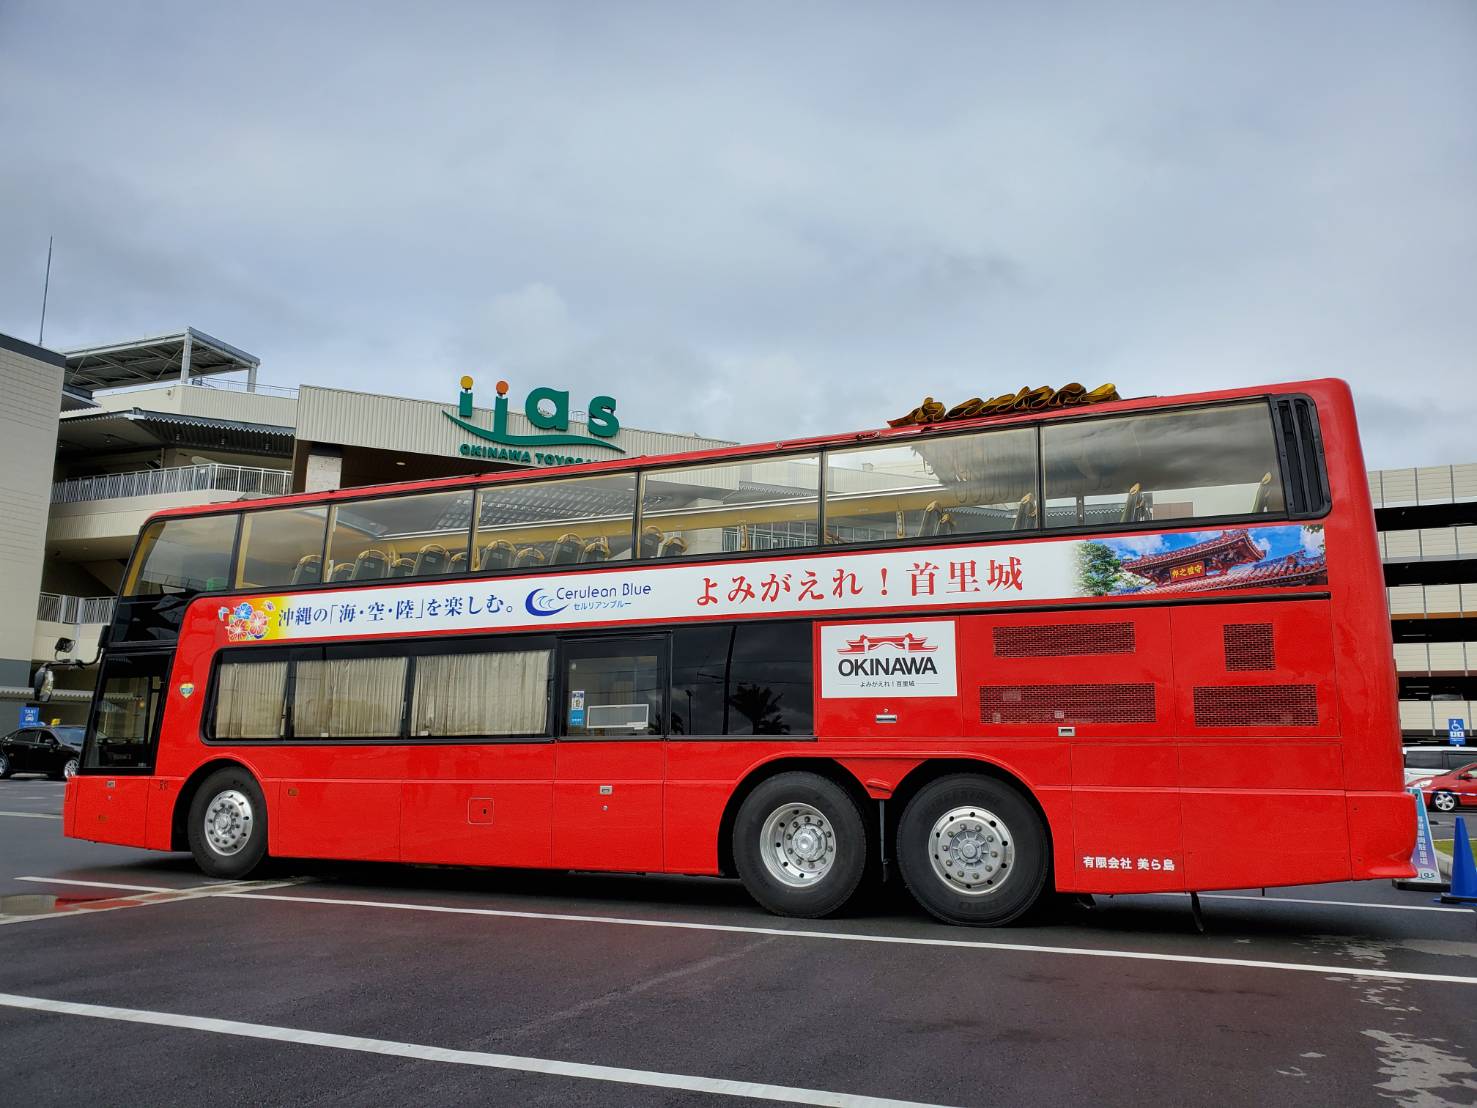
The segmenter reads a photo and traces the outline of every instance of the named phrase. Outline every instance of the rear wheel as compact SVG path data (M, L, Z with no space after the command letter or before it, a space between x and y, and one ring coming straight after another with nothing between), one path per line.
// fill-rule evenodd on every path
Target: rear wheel
M760 783L742 803L734 824L734 864L746 888L756 901L774 914L806 918L820 917L839 911L856 890L866 868L866 831L860 812L849 794L832 780L810 772L786 772Z
M8 756L0 752L0 779L10 778L13 771L12 764Z
M1049 857L1046 831L1039 815L1018 790L993 778L962 773L945 777L926 785L909 803L898 826L897 861L908 889L927 911L946 922L980 926L1005 925L1025 913L1036 903L1046 886Z
M197 790L191 801L187 824L188 842L196 863L208 876L240 879L257 867L266 856L267 814L262 792L252 775L240 767L227 767L209 776Z

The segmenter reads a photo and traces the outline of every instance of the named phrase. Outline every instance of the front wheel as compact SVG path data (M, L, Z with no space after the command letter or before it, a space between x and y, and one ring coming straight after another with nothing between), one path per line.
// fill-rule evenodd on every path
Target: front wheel
M69 780L76 774L78 767L78 760L75 758L70 758L64 764L60 770L54 771L48 774L49 778L54 781Z
M778 915L813 919L839 911L856 890L865 870L867 846L865 828L860 812L849 794L832 780L810 772L785 772L760 783L742 803L733 826L734 864L747 890L759 904Z
M1438 791L1433 796L1431 802L1432 807L1438 811L1448 813L1456 809L1457 803L1455 795L1447 791Z
M927 911L946 922L979 926L999 926L1013 921L1034 906L1046 886L1049 867L1048 837L1040 816L1019 791L995 779L981 775L963 774L944 777L927 785L908 803L898 827L896 856L902 876L911 893Z
M197 790L191 801L187 826L189 847L199 868L209 876L232 879L245 877L265 859L267 838L267 811L262 793L253 776L240 767L227 767L209 776Z

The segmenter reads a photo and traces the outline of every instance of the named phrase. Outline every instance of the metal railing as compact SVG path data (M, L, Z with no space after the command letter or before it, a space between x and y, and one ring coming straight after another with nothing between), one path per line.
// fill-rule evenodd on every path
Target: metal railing
M69 624L90 624L111 622L115 601L114 596L81 597L43 592L38 597L37 620Z
M53 483L52 503L70 503L196 491L219 490L275 496L291 492L292 472L288 470L211 463L199 465L108 474L64 480Z
M274 396L294 399L298 397L299 391L298 387L272 385L259 382L250 387L246 381L214 377L192 377L185 383L192 387Z

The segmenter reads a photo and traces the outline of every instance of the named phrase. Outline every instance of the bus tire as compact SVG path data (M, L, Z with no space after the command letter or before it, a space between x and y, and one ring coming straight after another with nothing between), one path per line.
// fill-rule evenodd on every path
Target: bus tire
M1018 790L992 777L956 773L927 784L907 805L897 830L896 858L906 885L919 904L937 918L951 923L978 926L1001 926L1030 911L1045 890L1049 869L1048 836L1039 814Z
M203 781L191 799L187 821L187 839L198 868L211 877L235 879L245 877L261 863L266 855L267 833L267 811L262 791L252 775L241 767L229 766L216 771Z
M776 915L816 919L839 911L856 891L865 871L867 854L866 829L858 806L839 784L815 773L794 771L782 773L763 781L744 800L736 816L733 834L734 865L747 891L762 906Z

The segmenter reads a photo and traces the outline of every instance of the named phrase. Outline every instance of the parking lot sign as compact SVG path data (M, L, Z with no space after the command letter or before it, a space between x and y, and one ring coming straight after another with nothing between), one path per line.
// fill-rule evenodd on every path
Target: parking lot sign
M1457 746L1465 745L1465 737L1466 731L1464 718L1448 718L1448 733L1450 745Z

